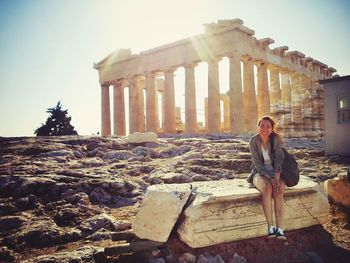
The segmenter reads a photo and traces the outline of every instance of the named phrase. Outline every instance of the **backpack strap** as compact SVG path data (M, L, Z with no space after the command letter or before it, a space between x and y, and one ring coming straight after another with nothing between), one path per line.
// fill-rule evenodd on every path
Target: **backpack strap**
M270 137L270 141L271 151L271 155L274 155L275 154L274 143L275 134L271 134Z
M274 133L270 135L270 139L271 155L272 159L271 161L273 168L274 166L274 159L275 155L274 142L275 135Z

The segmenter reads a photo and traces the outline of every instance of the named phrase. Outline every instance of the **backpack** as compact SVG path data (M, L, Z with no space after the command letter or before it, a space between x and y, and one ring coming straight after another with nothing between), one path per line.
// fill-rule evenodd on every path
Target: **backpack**
M282 148L284 155L284 159L282 165L281 177L287 186L290 187L294 186L298 184L300 178L299 175L299 169L297 161L296 161L294 156L287 151L283 146ZM272 136L271 141L271 148L272 154L274 157L274 139Z

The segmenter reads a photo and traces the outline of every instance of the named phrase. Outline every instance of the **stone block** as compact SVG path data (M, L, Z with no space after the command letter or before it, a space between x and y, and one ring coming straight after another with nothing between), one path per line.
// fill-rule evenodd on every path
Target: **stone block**
M324 186L326 192L329 199L339 204L342 204L343 206L350 207L350 184L347 180L345 176L340 177L342 178L337 178L329 179L325 181Z
M195 248L203 247L232 241L252 238L266 235L267 227L261 204L261 196L258 190L254 188L249 188L245 179L235 179L233 180L225 180L205 182L195 182L191 184L196 195L195 199L191 204L184 212L184 219L178 229L179 238L189 246ZM285 230L293 230L308 227L314 225L325 223L328 217L329 207L328 201L320 193L318 184L302 176L299 184L292 188L287 189L285 196L285 215L284 224Z
M134 132L134 133L128 135L126 139L128 143L155 143L158 141L158 137L156 133L152 132L146 132L142 133L138 132Z
M191 188L190 184L164 184L160 185L153 185L148 188L143 201L141 207L132 223L132 228L136 236L142 239L146 239L161 242L166 242L186 203L191 193Z

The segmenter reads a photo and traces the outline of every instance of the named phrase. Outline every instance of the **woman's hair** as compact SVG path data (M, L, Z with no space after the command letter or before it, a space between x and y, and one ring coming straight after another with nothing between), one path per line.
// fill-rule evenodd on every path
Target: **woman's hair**
M276 128L277 124L273 119L272 117L268 116L264 116L262 117L258 120L257 125L259 127L262 121L265 120L269 121L271 124L272 130L272 134L277 135L278 135L276 131Z

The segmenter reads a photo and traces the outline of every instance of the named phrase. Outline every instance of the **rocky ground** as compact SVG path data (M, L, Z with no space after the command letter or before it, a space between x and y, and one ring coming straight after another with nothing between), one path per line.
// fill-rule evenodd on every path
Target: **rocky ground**
M176 234L172 234L170 240L161 248L145 253L119 255L111 258L103 255L103 248L115 245L110 239L112 232L129 229L147 188L151 184L188 182L240 178L246 178L251 164L247 142L249 138L235 138L217 135L193 138L186 138L179 136L171 138L159 138L157 143L128 144L124 138L78 137L44 137L0 138L0 262L194 262L350 262L350 209L332 203L327 224L297 231L287 232L288 242L279 242L275 240L267 240L263 237L192 250L177 239ZM323 151L324 144L323 140L289 139L284 143L298 159L302 173L320 183L321 192L323 181L345 173L350 164L350 159L336 157L326 158Z

